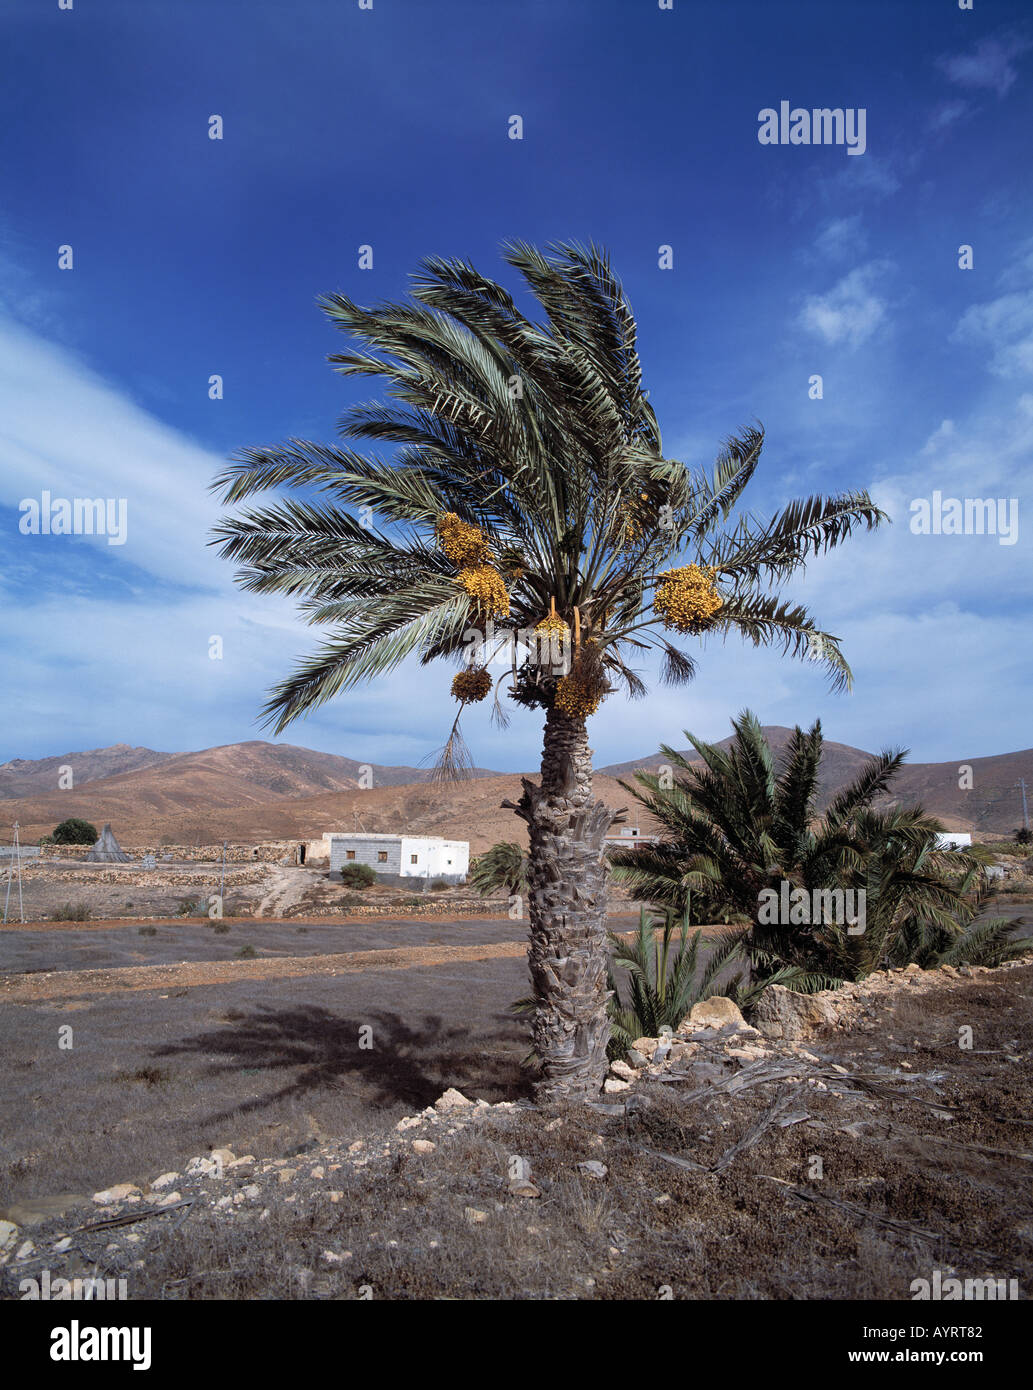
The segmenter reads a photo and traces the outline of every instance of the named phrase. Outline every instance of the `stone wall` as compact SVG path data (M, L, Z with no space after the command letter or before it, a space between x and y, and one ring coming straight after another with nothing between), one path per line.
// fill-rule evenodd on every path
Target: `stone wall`
M320 838L264 842L227 846L225 854L227 864L298 862L298 845L307 845L306 863L318 862L321 853L325 857L323 842ZM119 840L120 848L137 862L146 854L152 854L160 867L169 855L169 862L182 863L222 863L223 847L221 843L196 846L145 844L128 844ZM42 851L43 858L79 861L85 861L91 846L68 846L46 845Z

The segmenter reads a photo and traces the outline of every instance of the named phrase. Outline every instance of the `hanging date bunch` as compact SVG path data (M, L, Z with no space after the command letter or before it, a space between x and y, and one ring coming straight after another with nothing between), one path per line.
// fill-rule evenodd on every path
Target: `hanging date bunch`
M483 667L472 667L457 674L451 683L451 694L463 704L481 703L491 692L493 682L488 669Z
M585 718L595 713L611 688L603 666L601 649L596 641L590 638L582 643L580 636L580 612L575 608L575 652L569 672L556 683L553 706L571 717Z
M620 542L619 553L627 555L637 550L643 541L647 533L653 529L654 521L649 505L649 496L645 491L621 503L618 513Z
M442 552L460 568L455 583L464 589L481 616L490 618L508 616L510 609L509 595L504 579L494 564L490 547L480 528L464 521L455 513L445 512L438 518L435 529Z
M491 563L492 557L490 546L479 527L465 522L455 513L445 512L438 517L435 528L441 550L459 568L474 567Z
M716 568L691 564L664 572L658 576L654 599L654 610L665 626L681 633L698 635L711 627L723 601L715 582Z

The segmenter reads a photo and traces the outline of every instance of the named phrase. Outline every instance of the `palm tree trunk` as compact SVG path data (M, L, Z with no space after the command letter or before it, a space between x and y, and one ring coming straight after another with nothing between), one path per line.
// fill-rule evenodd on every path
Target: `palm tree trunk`
M550 709L546 719L540 785L523 778L524 792L518 804L507 803L529 826L528 898L530 925L529 966L536 1004L533 1025L534 1049L543 1070L537 1093L540 1100L591 1098L599 1093L607 1070L606 1046L609 1041L606 918L607 886L603 839L610 825L620 818L592 796L592 759L584 720Z

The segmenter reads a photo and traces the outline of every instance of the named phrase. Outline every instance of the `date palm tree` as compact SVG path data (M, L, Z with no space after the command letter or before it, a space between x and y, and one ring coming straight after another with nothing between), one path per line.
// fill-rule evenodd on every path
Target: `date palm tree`
M796 727L777 762L756 716L747 710L732 721L733 737L727 750L685 733L699 761L663 744L660 751L674 774L664 781L654 772L638 772L635 784L622 783L663 828L658 842L618 849L611 857L614 875L638 900L658 904L671 914L687 910L690 897L702 892L710 908L726 908L743 930L743 946L754 986L777 982L801 991L833 987L844 979L859 980L877 969L910 963L998 964L1028 948L1015 934L1018 922L977 920L984 850L948 851L937 848L943 825L920 806L874 806L888 791L907 754L904 750L887 751L869 759L819 814L820 770L824 744L820 720L809 731ZM844 920L786 921L763 910L764 897L778 898L783 884L806 893L851 889L853 903L865 902L863 929L852 932ZM741 1006L755 1000L757 991L740 986L732 991Z
M308 622L331 627L326 642L270 693L264 712L275 731L341 692L392 670L408 657L465 664L451 687L462 705L505 691L519 704L545 712L540 781L523 778L523 796L512 808L527 824L533 1035L544 1098L593 1095L605 1074L608 1036L605 833L619 815L594 799L586 720L618 685L634 698L646 690L635 663L655 648L664 683L687 682L696 669L678 638L734 633L798 656L817 656L839 687L851 676L836 637L820 632L804 607L783 601L776 590L814 555L885 519L864 491L791 502L766 522L738 510L739 499L759 463L763 431L751 426L726 442L710 474L664 456L657 419L644 391L632 310L603 250L570 244L545 249L513 241L503 255L537 298L543 316L527 318L507 289L460 259L427 259L413 280L409 299L365 309L340 293L323 297L322 308L352 344L329 359L341 374L383 378L388 399L354 406L341 418L336 446L291 439L276 447L244 449L213 484L228 505L283 487L298 494L223 517L212 542L239 565L238 581L247 591L295 595ZM447 770L462 762L458 719L442 755ZM396 446L391 459L353 449L355 439ZM502 661L504 673L494 682L487 667Z

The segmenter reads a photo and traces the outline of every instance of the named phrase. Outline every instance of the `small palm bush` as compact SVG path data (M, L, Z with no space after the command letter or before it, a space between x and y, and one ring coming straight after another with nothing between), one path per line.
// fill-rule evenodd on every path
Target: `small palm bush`
M473 861L468 877L468 882L482 897L501 891L510 895L527 893L527 855L516 842L500 842Z
M716 993L718 979L726 968L742 956L746 933L741 929L726 930L711 940L712 948L705 961L700 962L699 951L702 932L698 929L689 937L690 913L688 907L681 917L669 908L662 916L647 914L641 908L637 935L631 943L609 932L613 950L609 974L611 1033L608 1055L613 1059L625 1055L637 1037L657 1037L665 1026L674 1032L696 1003ZM615 971L623 971L627 978L623 992ZM738 978L725 987L725 992L738 990Z

